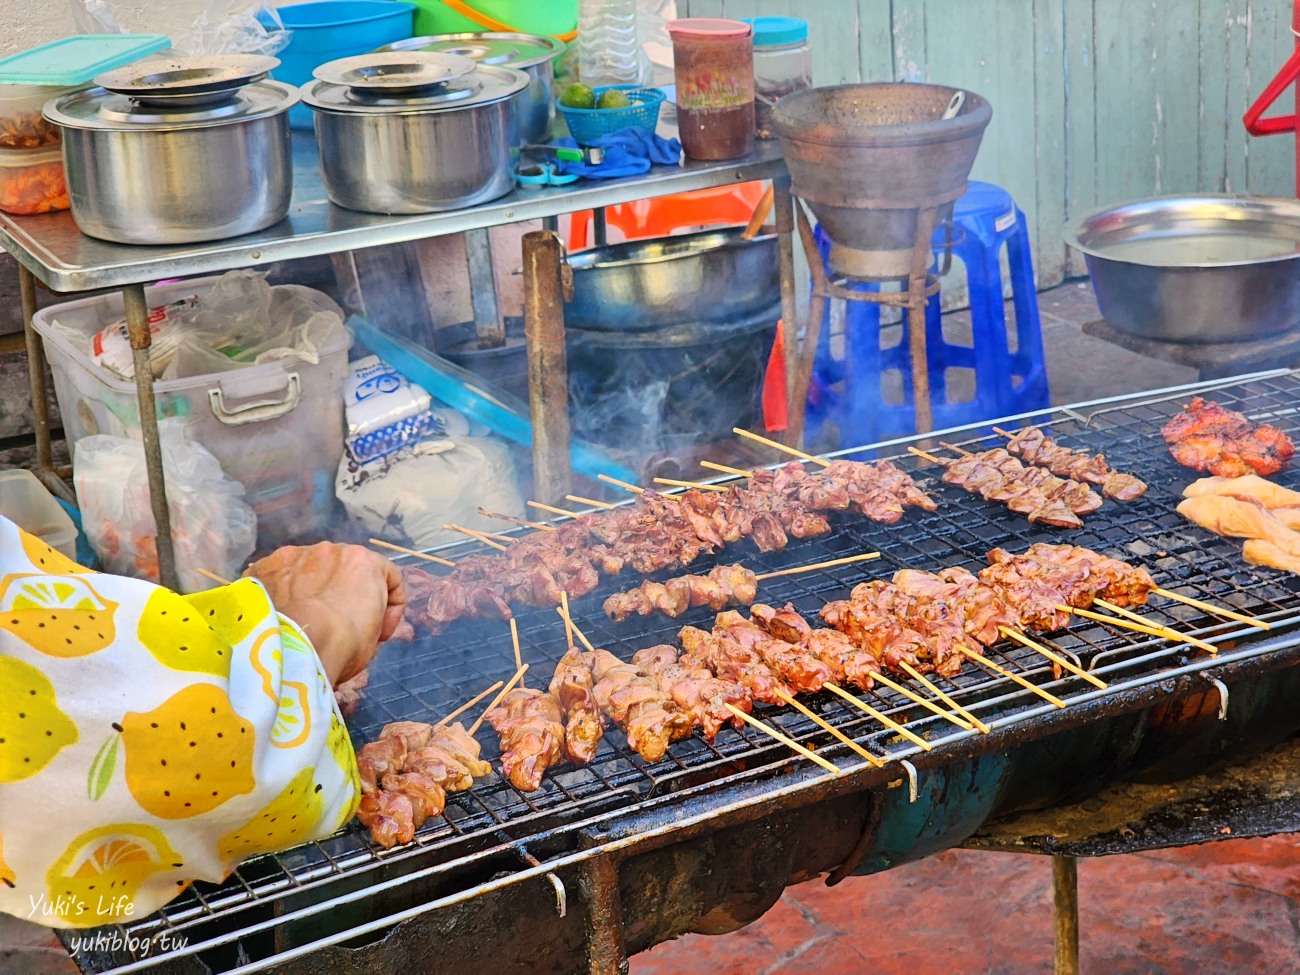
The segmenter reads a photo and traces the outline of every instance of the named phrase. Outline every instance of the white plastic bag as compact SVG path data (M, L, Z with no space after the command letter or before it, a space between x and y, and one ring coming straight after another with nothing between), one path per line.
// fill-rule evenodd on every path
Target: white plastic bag
M200 567L228 579L239 575L252 552L256 539L257 525L254 510L242 500L245 488L225 474L219 462L207 449L187 437L183 421L165 420L159 423L164 469L178 573L183 591L194 592L211 586L197 571ZM143 448L141 442L96 434L78 441L74 450L74 481L83 523L83 529L108 572L159 581L155 523L150 505Z
M179 54L207 55L232 53L273 55L287 47L293 32L285 28L272 0L207 0L203 11L192 25L186 42L164 53L169 56ZM69 0L76 32L84 34L132 33L132 28L142 33L154 26L146 21L122 26L108 0Z
M490 531L500 530L502 523L478 514L478 508L521 517L524 512L509 451L503 443L488 438L450 437L444 440L428 441L392 457L359 466L345 453L336 482L336 493L354 523L368 534L403 545L424 548L465 539L462 535L442 528L449 523Z

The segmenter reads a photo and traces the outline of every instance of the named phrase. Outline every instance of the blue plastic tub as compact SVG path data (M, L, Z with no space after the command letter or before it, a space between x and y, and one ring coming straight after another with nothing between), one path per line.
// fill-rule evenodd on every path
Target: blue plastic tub
M320 0L312 2L277 7L284 27L293 31L292 39L286 48L278 54L281 64L272 74L275 79L295 85L302 85L312 80L312 71L320 65L340 58L367 53L378 47L412 37L416 5L400 0ZM300 104L289 111L291 127L309 129L313 128L313 114L310 108Z

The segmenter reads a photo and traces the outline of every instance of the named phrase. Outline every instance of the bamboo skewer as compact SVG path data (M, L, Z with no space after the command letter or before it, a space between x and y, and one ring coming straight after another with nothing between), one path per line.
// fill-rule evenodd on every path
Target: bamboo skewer
M817 457L795 448L753 433L742 428L737 427L732 430L735 435L757 442L799 458L819 465L823 467L829 467L831 462Z
M471 736L475 734L484 721L486 714L492 711L523 677L529 668L529 665L525 663L520 667L506 684L493 699L483 713L468 730Z
M907 739L926 751L932 750L933 745L888 716L877 710L842 688L835 684L827 682L824 687L881 723L891 730Z
M449 567L454 567L455 563L450 560L420 552L416 550L394 544L375 538L369 538L369 544L387 549L424 560Z
M1073 674L1084 679L1100 689L1107 689L1108 685L1094 675L1084 670L1071 662L1066 658L1050 650L1018 631L1001 625L998 630L1005 636L1033 650L1046 658L1056 665Z
M982 733L988 734L991 728L958 703L944 691L905 661L900 661L900 667L911 677L931 692L963 719L967 721ZM887 679L876 675L875 679L897 690L902 690L899 686L894 684ZM924 704L931 706L922 699L917 698ZM908 694L904 689L903 693Z
M729 703L724 703L728 710L742 720L834 774L839 775L839 768L810 749L794 741L772 727Z
M532 500L525 502L529 506L554 514L564 516L571 519L577 518L578 514L567 510Z
M1056 707L1062 709L1066 707L1065 702L1019 675L968 649L958 646L958 651L990 670L1007 678L1036 694Z
M195 572L203 577L220 585L230 585L232 581L223 578L210 571L203 568L196 568Z
M1116 627L1142 633L1146 635L1174 639L1191 644L1212 654L1217 653L1217 648L1207 642L1168 628L1158 627L1144 622L1139 623L1124 619L1075 608L1060 604L1056 608L1061 611Z
M602 473L597 475L598 479L606 483L616 486L633 493L638 494L645 494L645 489L641 487L613 477L606 474Z
M781 699L814 722L852 750L878 768L883 767L885 762L873 754L831 725L800 702L778 689L776 693Z
M756 581L762 581L767 579L798 574L825 568L862 561L875 559L880 557L880 552L871 552L800 566L770 572L755 576Z
M567 592L561 589L561 602L560 611L565 627L567 647L571 652L575 647L574 642L574 626L569 609L568 603Z
M657 484L675 487L690 488L704 491L725 492L731 490L725 486L661 477L656 477L652 480Z
M451 523L443 524L443 529L462 533L477 540L484 544L501 551L506 551L508 546L494 540L492 536Z
M616 505L605 502L574 495L566 495L566 500L576 503L587 505L591 507L609 510L615 509Z
M594 653L596 648L590 641L576 623L570 619L569 624L572 628L573 633L587 650ZM562 612L558 607L556 612Z
M517 669L522 669L523 665L521 657L521 647L518 632L518 627L515 618L511 617L510 621L510 627L512 640L514 659ZM520 686L524 687L525 685L521 677Z
M1161 588L1157 588L1152 591L1158 595L1177 601L1209 613L1238 621L1267 630L1271 630L1271 624L1253 617L1247 616L1217 605L1206 602Z
M975 726L965 719L951 712L943 710L931 701L918 695L903 685L893 681L882 674L875 673L872 680L895 691L914 703L920 705L964 730L973 730Z
M1158 630L1169 638L1185 642L1193 641L1203 649L1212 654L1217 653L1217 647L1204 641L1198 641L1189 636L1162 624L1154 623L1136 613L1100 598L1095 598L1093 603L1118 615Z
M949 443L941 441L939 445L958 454L964 456L972 456L971 452Z
M700 462L700 466L722 473L726 473L741 477L751 477L753 472L715 463L710 461L705 460Z
M445 726L485 698L499 689L503 687L504 681L498 681L490 687L481 692L437 722L434 727Z
M945 461L937 456L927 453L913 446L910 446L906 449L911 453L928 461L946 466Z
M555 527L544 523L531 521L518 517L490 511L482 507L477 507L478 513L486 517L511 523L537 530L550 531L556 531Z

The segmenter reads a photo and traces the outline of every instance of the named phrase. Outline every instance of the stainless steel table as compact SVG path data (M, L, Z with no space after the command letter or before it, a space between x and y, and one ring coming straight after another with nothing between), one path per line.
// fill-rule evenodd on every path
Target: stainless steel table
M152 374L147 365L150 341L144 287L160 279L230 270L274 262L417 240L591 209L688 191L768 178L775 184L775 212L780 241L782 312L786 322L796 322L792 237L794 221L788 176L776 142L760 143L751 156L723 163L684 162L681 166L657 166L642 176L600 181L586 180L568 187L520 190L491 203L455 212L410 216L384 216L350 211L328 203L319 173L314 139L306 133L294 133L294 192L289 217L265 231L228 240L191 245L137 246L109 243L82 235L67 212L26 217L0 214L0 246L18 260L38 453L38 474L53 491L72 501L64 475L52 462L43 348L31 325L38 280L56 292L72 292L112 287L122 289L135 359L136 382L162 582L174 588L177 584L155 410ZM525 242L525 306L560 315L560 321L543 330L529 328L530 403L534 426L534 465L548 485L562 484L568 479L567 403L555 402L567 385L557 381L554 352L535 336L563 337L562 308L528 297L555 290L555 282L540 281L541 273L555 274L555 261L528 260ZM794 377L798 345L786 334L787 377ZM562 416L559 438L536 427Z

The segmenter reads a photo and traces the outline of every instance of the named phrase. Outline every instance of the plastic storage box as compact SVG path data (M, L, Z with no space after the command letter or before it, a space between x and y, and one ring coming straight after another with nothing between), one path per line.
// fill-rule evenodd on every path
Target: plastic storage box
M58 127L44 119L41 112L46 101L72 89L65 87L2 84L0 88L0 210L21 215L67 209L69 205L60 146L61 134Z
M70 517L34 474L26 470L0 470L0 515L12 521L25 531L39 538L68 558L76 558L78 532Z
M258 547L270 547L326 528L334 508L334 481L343 451L344 413L342 393L351 336L321 350L317 365L296 358L270 362L233 371L155 383L158 418L186 418L188 434L217 456L226 474L242 483L247 490L246 499L258 515ZM37 312L32 326L43 336L68 443L99 433L138 439L140 426L134 383L120 378L96 364L86 350L90 336L125 317L121 294L116 293L55 305ZM150 308L210 290L218 279L210 277L146 289ZM86 342L70 341L55 324L85 336Z

